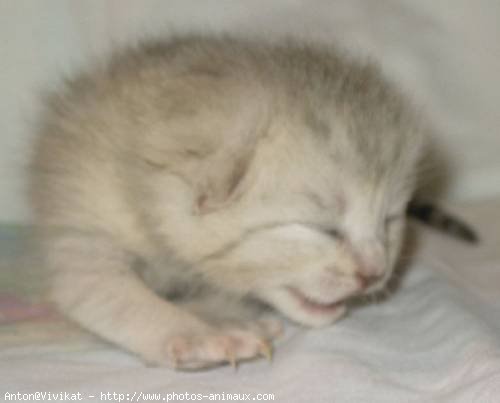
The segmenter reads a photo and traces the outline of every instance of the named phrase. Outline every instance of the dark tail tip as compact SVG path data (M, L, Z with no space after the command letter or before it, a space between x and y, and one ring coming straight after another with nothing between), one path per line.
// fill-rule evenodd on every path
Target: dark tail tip
M417 200L412 200L407 207L407 215L422 222L427 225L433 228L460 240L473 244L479 243L479 236L472 228L461 219L442 210L434 204Z

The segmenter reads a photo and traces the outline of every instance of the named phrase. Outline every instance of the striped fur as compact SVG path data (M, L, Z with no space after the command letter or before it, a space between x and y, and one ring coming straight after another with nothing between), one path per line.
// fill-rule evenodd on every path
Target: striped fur
M447 212L435 204L418 199L414 199L408 204L407 211L408 216L417 220L432 228L457 239L470 243L475 244L479 242L479 237L473 228L472 228L460 218Z

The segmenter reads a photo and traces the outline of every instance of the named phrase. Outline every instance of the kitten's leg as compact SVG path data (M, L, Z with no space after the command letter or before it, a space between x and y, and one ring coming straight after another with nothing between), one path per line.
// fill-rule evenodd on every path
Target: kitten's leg
M200 368L265 355L268 348L262 335L248 329L234 328L216 328L184 309L162 299L149 289L130 269L133 257L105 237L73 232L66 232L57 236L48 236L46 249L49 267L52 271L51 296L61 310L86 328L106 339L136 353L148 362L182 368Z
M196 295L178 302L180 306L211 324L218 327L237 327L252 330L260 334L265 338L271 340L279 336L283 333L283 326L280 320L274 318L269 308L256 301L223 292L214 288L202 289L201 295Z
M259 347L258 354L271 360L272 350L271 341L283 334L283 326L281 322L273 317L260 305L233 295L213 289L203 291L201 295L191 296L178 302L179 306L201 318L217 328L221 334L229 335L235 338L244 356L233 356L229 349L227 353L229 362L234 366L239 359L256 358L255 354L252 354L254 343L247 344L242 336L246 333L252 334L261 339L257 342ZM202 337L201 339L196 335L185 335L175 339L174 349L179 360L189 367L195 367L197 358L200 350L211 350L210 345L214 343L218 344L217 337L214 339Z

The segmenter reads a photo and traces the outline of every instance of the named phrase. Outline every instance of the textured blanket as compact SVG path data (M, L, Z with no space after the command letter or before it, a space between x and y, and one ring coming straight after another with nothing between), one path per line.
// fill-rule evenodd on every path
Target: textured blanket
M19 393L24 397L45 396L34 393L41 392L65 399L80 397L86 401L116 400L133 401L178 401L187 400L210 401L217 398L270 399L280 402L431 402L435 401L466 402L498 402L500 398L500 210L500 199L458 209L479 231L482 240L479 246L473 247L422 229L415 248L417 252L395 291L385 300L355 307L348 317L328 329L306 330L288 324L283 338L279 341L273 362L259 361L242 364L236 372L227 366L204 372L177 372L167 369L147 367L133 356L101 341L63 319L39 299L40 285L36 267L14 262L23 249L23 229L4 228L1 237L2 260L0 302L0 399L8 400Z

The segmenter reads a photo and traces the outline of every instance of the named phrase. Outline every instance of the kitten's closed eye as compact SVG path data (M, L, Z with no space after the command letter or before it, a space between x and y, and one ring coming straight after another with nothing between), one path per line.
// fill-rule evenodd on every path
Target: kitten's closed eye
M336 240L341 240L345 239L345 235L342 230L336 227L321 227L320 231L330 237ZM385 226L387 227L394 223L398 222L404 219L405 215L401 213L396 213L390 215L386 217L385 222Z
M330 237L337 240L341 240L344 239L344 235L341 230L340 230L337 228L322 228L321 231Z
M339 229L335 228L328 228L324 230L324 231L329 237L337 239L344 239L344 234Z

